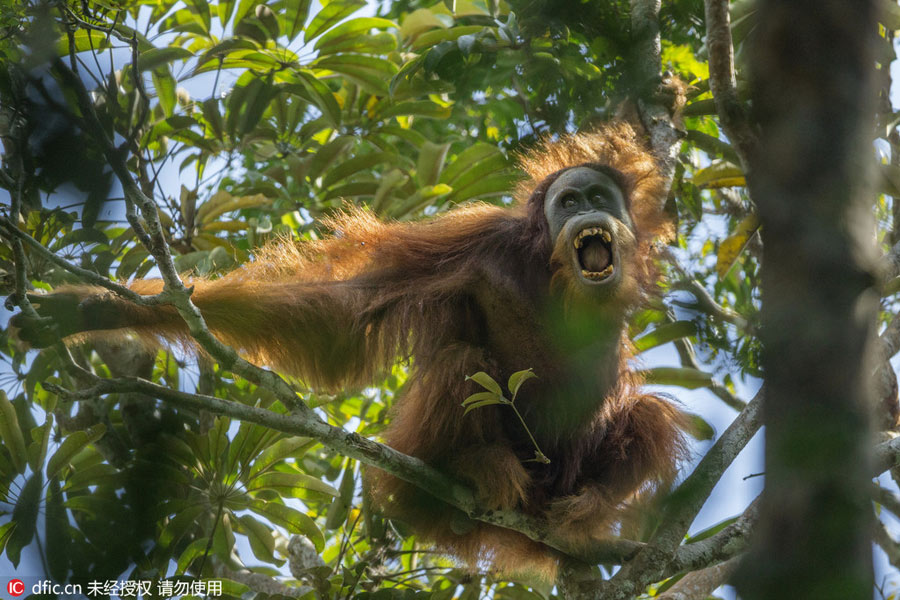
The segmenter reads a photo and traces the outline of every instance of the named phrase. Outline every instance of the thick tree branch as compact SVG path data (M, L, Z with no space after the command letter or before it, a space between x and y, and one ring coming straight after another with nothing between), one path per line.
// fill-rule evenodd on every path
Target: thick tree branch
M750 127L746 109L739 99L736 83L734 64L734 53L730 25L729 0L705 0L705 9L710 78L710 85L721 126L739 158L745 173L750 173L750 164L748 159L752 154L757 143L756 136Z
M689 573L661 595L657 596L657 600L705 600L716 589L725 583L737 566L739 559L736 557L710 567Z
M882 281L884 284L900 275L900 240L892 246L892 247L885 255L882 260L882 271L881 275ZM894 201L899 205L900 205L900 201Z
M874 500L896 516L900 516L900 497L891 491L873 483L873 491L872 496Z
M650 148L666 181L671 183L675 170L677 153L684 134L675 127L669 107L656 102L646 101L643 96L661 83L665 84L661 72L661 41L659 29L659 13L661 6L661 0L630 0L630 15L634 45L632 67L640 94L637 100L637 108L642 124L648 135Z
M697 542L681 545L666 570L665 576L671 576L678 573L701 569L732 558L744 551L748 546L751 532L758 519L759 513L760 498L759 497L750 504L736 521L709 538Z
M877 445L874 451L874 469L872 475L876 476L900 465L900 435Z
M106 379L87 373L91 387L79 390L70 390L48 383L43 386L50 391L71 399L82 400L112 393L141 393L179 407L197 410L205 410L293 435L309 437L318 441L331 450L387 472L420 487L448 504L461 510L474 519L516 531L579 560L593 562L620 562L636 554L644 545L626 540L613 540L600 542L588 549L574 548L556 536L552 524L514 511L500 511L488 510L478 505L471 489L421 461L354 433L325 423L313 414L283 414L218 398L174 390L139 378L129 377Z
M760 426L760 408L764 395L764 390L760 390L754 398L721 436L694 470L670 496L664 509L663 521L652 541L637 554L634 559L625 564L610 580L602 582L592 591L584 590L585 594L605 600L624 600L640 593L648 585L663 578L690 525L714 486L726 469L758 430Z
M883 522L876 522L873 537L876 544L885 552L891 565L896 568L900 568L900 545L888 532Z

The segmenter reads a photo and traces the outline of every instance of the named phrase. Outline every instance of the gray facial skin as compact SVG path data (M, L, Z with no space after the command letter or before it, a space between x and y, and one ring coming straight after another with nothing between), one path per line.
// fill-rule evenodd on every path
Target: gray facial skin
M592 213L606 213L622 222L633 231L633 224L627 210L624 196L618 185L608 175L589 167L576 167L563 172L549 187L545 196L544 213L548 223L552 240L556 240L568 220L579 215L588 215Z

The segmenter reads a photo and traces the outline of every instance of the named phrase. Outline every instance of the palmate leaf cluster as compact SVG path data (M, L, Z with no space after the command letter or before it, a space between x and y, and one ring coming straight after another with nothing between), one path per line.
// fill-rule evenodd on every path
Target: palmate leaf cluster
M316 221L350 204L364 205L386 219L419 219L470 201L506 203L518 177L514 157L541 139L611 117L625 97L643 94L651 84L634 76L628 3L515 1L391 2L284 0L126 0L27 2L4 0L0 8L0 124L7 195L20 198L19 227L56 255L93 272L122 281L154 274L155 263L125 219L121 191L78 107L77 92L56 77L52 61L61 60L83 81L105 134L126 156L132 178L157 201L178 270L214 277L251 260L258 247L280 236L311 240L323 234ZM362 496L360 465L311 441L216 415L175 408L141 394L114 394L75 404L55 395L53 386L78 389L56 348L27 353L3 330L0 347L5 365L0 372L0 480L3 496L0 536L5 561L45 572L55 580L221 578L228 597L276 594L253 587L244 570L281 577L285 592L345 598L357 595L521 598L553 595L550 587L462 569L417 543L401 523L386 522L369 511ZM690 389L715 386L720 396L734 394L730 372L757 373L758 239L741 172L713 117L702 44L702 2L668 2L661 16L664 66L692 85L683 123L689 134L679 157L670 205L679 233L662 268L668 285L630 324L638 352L675 343L678 360L646 370L651 382ZM278 412L288 410L268 391L177 349L151 349L120 339L70 347L74 361L102 376L133 376ZM291 380L305 402L331 423L377 437L410 367L403 360L376 386L327 396ZM45 291L78 280L39 252L27 249L27 282ZM14 291L14 250L0 246L4 294ZM736 317L724 320L686 286L697 281L714 304ZM301 561L290 549L293 536L318 559ZM749 28L735 19L735 41L739 52ZM698 415L697 432L711 432Z

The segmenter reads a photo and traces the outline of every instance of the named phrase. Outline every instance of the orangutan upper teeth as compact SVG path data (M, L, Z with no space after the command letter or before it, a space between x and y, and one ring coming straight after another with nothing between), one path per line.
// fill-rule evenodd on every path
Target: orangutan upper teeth
M601 236L606 243L611 243L611 237L610 233L598 227L590 227L592 228L587 228L579 232L574 241L575 248L577 249L582 247L584 238L596 235Z

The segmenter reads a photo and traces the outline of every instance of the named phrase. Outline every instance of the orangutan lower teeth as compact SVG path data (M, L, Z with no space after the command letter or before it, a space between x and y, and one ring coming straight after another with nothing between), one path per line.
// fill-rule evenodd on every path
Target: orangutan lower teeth
M589 271L582 269L582 275L584 278L596 281L600 281L605 279L612 275L614 268L611 264L602 271L600 272L595 272Z

